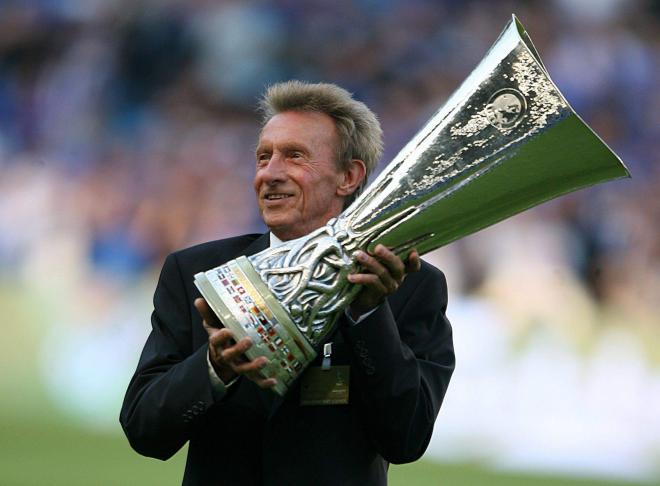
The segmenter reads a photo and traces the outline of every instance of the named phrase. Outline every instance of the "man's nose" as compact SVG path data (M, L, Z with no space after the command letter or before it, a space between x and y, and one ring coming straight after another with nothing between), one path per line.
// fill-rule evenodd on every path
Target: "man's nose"
M266 165L261 170L260 168L261 175L264 181L271 184L273 183L282 182L286 179L286 167L284 158L278 154L273 154Z

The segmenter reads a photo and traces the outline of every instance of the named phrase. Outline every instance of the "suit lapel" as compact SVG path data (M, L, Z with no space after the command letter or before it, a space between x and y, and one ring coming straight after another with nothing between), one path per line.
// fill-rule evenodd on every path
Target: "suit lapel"
M250 256L264 250L269 247L270 239L270 233L268 232L260 235L245 235L255 238L242 248L239 246L234 246L232 250L226 249L224 245L220 244L218 250L214 255L213 259L207 264L200 271L206 270L210 267L221 265L240 256Z
M270 244L270 232L266 232L260 236L251 243L245 249L243 253L246 256L250 256L255 254L268 248Z

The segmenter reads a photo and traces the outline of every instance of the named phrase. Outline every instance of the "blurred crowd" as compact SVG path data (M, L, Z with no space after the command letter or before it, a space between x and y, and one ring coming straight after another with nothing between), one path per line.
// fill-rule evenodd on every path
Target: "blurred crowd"
M623 324L634 321L644 328L660 328L660 199L653 192L660 182L659 2L640 0L468 1L446 0L225 1L203 0L5 0L0 3L0 282L31 287L68 298L111 285L120 295L146 279L152 292L154 275L168 252L206 240L262 230L251 188L258 120L255 108L259 95L269 83L292 78L339 83L378 113L386 134L385 164L476 66L514 11L528 29L552 77L574 108L626 162L633 179L609 183L557 200L429 256L448 272L455 296L481 295L505 303L521 323L566 314L566 327L572 326L576 315L597 326L604 307ZM533 318L524 313L532 307L538 315Z

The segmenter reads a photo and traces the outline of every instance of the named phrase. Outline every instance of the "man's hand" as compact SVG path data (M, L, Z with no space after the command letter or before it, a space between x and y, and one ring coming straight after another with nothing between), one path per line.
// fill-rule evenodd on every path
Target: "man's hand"
M251 361L246 358L244 354L253 344L251 339L246 337L236 342L231 331L225 328L203 298L197 298L193 303L202 317L204 326L209 336L209 355L211 363L219 378L226 384L230 383L233 379L240 375L244 375L262 388L272 388L278 381L274 378L264 378L259 371L267 364L267 358L262 356Z
M401 259L383 245L379 244L374 248L374 254L370 255L363 251L356 251L356 258L362 268L362 273L349 274L348 279L351 283L363 285L363 288L349 307L351 316L355 319L380 305L386 297L396 291L403 281L408 273L419 271L421 267L421 261L416 250L411 251L405 264Z

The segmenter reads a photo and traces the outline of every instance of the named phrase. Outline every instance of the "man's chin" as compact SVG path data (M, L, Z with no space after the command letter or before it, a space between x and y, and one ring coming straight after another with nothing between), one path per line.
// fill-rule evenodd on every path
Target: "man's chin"
M289 224L269 224L267 221L266 224L271 232L278 238L282 241L286 241L295 239L304 236L307 233L301 232L301 225L296 225L292 226Z
M270 231L281 239L280 234L289 234L291 231L291 223L283 219L277 218L269 218L264 215L263 220L266 225Z

